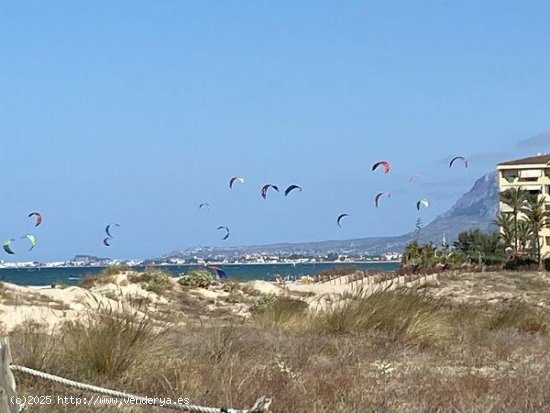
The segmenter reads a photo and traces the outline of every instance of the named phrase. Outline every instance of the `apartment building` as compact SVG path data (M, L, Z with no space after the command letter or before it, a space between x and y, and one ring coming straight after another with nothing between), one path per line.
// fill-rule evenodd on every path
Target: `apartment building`
M546 204L546 210L550 212L550 154L539 154L535 156L504 162L497 165L499 191L502 192L510 188L518 188L545 198ZM543 246L542 252L543 256L550 255L550 228L542 228L540 235ZM504 213L511 212L511 208L501 202L499 208L500 212Z

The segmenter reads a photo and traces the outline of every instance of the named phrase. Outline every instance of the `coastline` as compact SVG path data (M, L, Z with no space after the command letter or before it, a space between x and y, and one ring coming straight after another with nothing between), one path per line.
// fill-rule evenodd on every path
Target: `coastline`
M97 268L106 268L119 265L131 268L165 267L196 266L218 265L229 266L243 266L266 265L324 265L328 264L343 265L348 264L352 265L357 264L396 264L400 263L400 260L374 260L370 261L330 261L308 262L251 262L233 263L213 262L201 264L197 263L169 264L163 264L145 265L141 264L137 265L118 264L100 265L77 265L55 266L0 266L0 270L9 270L16 269L20 270L29 269L34 269L38 270L43 269L75 269L80 268L84 269Z

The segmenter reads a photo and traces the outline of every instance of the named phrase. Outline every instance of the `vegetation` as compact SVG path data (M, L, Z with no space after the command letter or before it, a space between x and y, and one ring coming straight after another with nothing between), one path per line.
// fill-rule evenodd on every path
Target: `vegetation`
M302 300L294 298L282 296L277 297L273 296L264 296L259 300L254 309L255 320L262 325L269 326L288 325L293 323L298 324L302 322L308 305Z
M403 291L379 291L365 298L360 294L354 299L348 301L313 318L314 326L321 332L327 333L346 333L370 331L383 332L390 341L406 342L410 344L429 345L452 338L451 320L444 312L440 311L442 305L440 300L431 296Z
M159 294L171 288L172 284L171 280L172 276L167 272L157 268L150 268L146 270L146 271L129 276L129 282L140 283L144 289L154 292Z
M263 296L246 322L211 317L209 322L179 324L179 313L174 313L174 323L161 324L132 312L121 314L103 312L52 331L30 324L11 334L12 351L15 363L79 381L154 397L189 397L192 403L207 406L250 407L260 395L273 397L272 411L285 413L320 412L398 412L402 411L537 412L548 411L550 379L544 372L550 370L550 307L538 303L549 303L549 281L535 274L483 273L450 278L440 277L438 284L415 290L384 291L365 298L362 294L350 295L315 312L306 312L306 302L290 297ZM82 392L16 372L18 393L22 396L45 394L84 397ZM59 405L43 406L29 406L29 412L63 413L68 407ZM133 406L131 412L151 412L151 406ZM69 410L79 413L90 411L88 406L74 406ZM95 408L100 413L112 412L112 406Z
M355 267L332 267L327 270L319 272L318 276L319 276L321 280L328 279L332 277L336 277L354 274L355 273L359 270Z
M238 290L235 289L230 291L228 296L226 299L227 302L235 304L236 303L241 303L244 301L244 297L242 292Z
M178 281L182 286L191 287L195 287L208 288L212 284L214 280L211 274L207 270L199 269L195 269L190 271L184 275Z
M533 260L537 262L539 271L545 268L544 258L541 253L542 249L542 243L539 234L542 229L548 226L549 213L545 209L545 203L543 198L536 195L532 195L522 189L511 188L501 193L501 202L509 206L512 212L499 214L495 222L500 228L500 236L506 245L510 245L512 238L515 255L515 263L511 265L516 267L523 263Z
M542 271L544 268L541 251L542 249L541 237L539 235L542 229L548 226L547 219L549 218L549 214L545 210L545 202L543 198L533 197L529 197L521 211L525 214L527 221L531 227L533 256L535 257L538 263L538 269Z
M458 235L458 240L454 243L454 247L459 251L463 253L466 258L470 261L478 264L495 265L502 265L505 263L504 246L501 242L501 238L497 232L483 233L480 230L476 229L463 232Z
M518 249L518 224L519 216L526 201L528 196L528 192L517 188L510 188L500 194L500 198L501 202L510 207L512 211L511 213L512 215L513 228L514 250L517 255Z
M97 285L113 283L117 275L130 271L131 271L131 268L126 266L120 266L110 266L103 269L97 274L91 274L85 275L82 279L79 284L80 287L88 289L92 288Z
M515 240L514 231L514 221L512 215L508 213L499 213L496 218L493 222L493 224L500 228L499 237L501 241L504 245L513 245Z

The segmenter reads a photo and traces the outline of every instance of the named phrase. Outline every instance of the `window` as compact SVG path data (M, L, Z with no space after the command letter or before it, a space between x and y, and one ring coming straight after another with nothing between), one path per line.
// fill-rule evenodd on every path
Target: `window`
M543 186L541 185L523 185L519 188L522 190L526 191L530 194L534 195L538 195L542 194L543 188Z
M542 176L542 171L539 169L528 169L526 170L520 170L519 173L519 177L522 179L537 179Z
M550 236L546 236L544 240L546 245L549 245L550 247Z
M506 180L510 183L514 182L518 177L518 171L516 170L504 170L502 171L501 172L501 177Z

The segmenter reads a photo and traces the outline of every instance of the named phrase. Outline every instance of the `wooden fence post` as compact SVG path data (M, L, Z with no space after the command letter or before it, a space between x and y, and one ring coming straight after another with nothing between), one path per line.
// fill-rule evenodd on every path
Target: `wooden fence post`
M19 405L15 402L16 390L15 379L9 367L12 361L8 337L0 337L0 413L19 413Z

